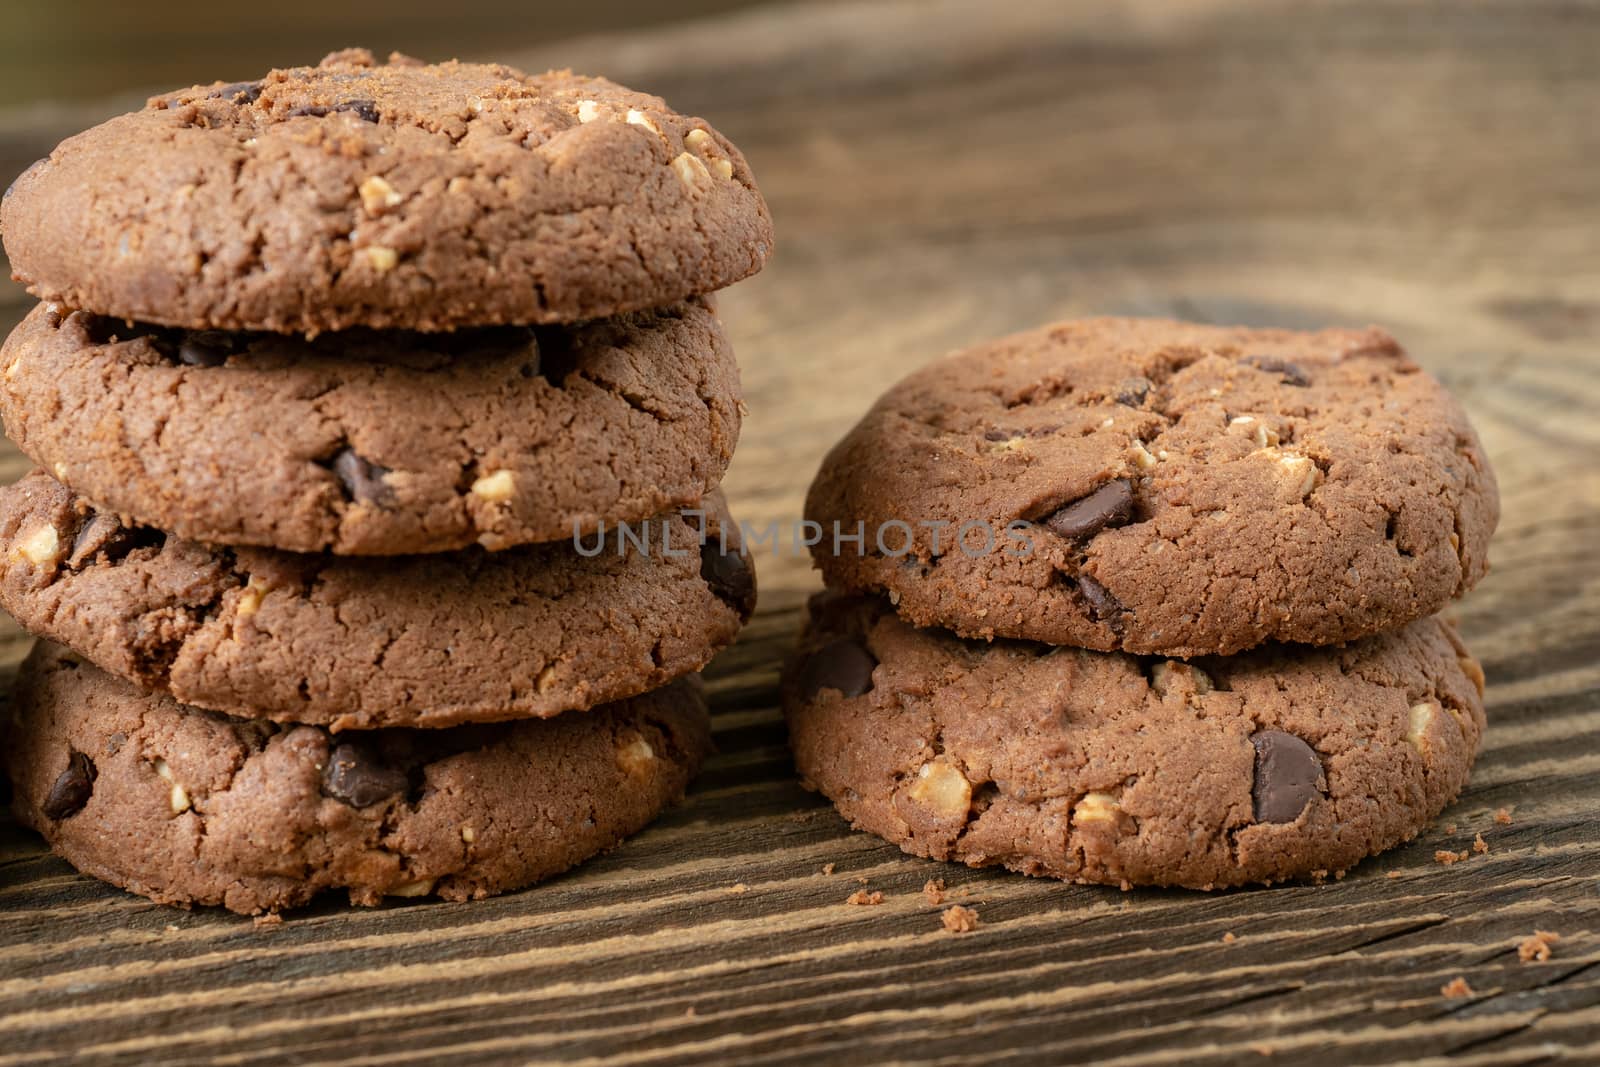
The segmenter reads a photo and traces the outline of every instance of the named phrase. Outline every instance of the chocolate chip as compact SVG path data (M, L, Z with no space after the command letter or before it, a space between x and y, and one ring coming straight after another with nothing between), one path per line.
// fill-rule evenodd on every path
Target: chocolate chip
M748 619L753 611L756 597L755 576L749 560L740 552L730 546L724 546L719 537L710 537L701 546L701 575L715 595L737 608L743 618Z
M54 821L59 821L69 817L83 808L90 798L97 771L90 757L73 749L70 754L67 768L57 777L42 805L42 810L46 817Z
M1314 750L1303 740L1292 734L1276 730L1262 730L1251 738L1255 750L1254 781L1252 791L1256 821L1278 823L1293 822L1313 797L1319 794L1325 781L1322 765Z
M1042 521L1042 525L1063 537L1071 539L1091 537L1107 527L1124 524L1132 517L1134 501L1131 482L1127 479L1114 479L1085 496L1061 508Z
M824 689L835 689L848 698L862 695L873 688L872 674L878 662L859 639L846 637L834 640L811 654L801 669L799 682L803 699L811 701Z
M237 82L224 85L207 94L208 98L217 99L223 99L235 103L252 104L259 98L263 90L263 84L258 81L253 82Z
M1116 388L1114 398L1117 403L1132 407L1140 407L1153 387L1153 383L1149 379L1142 377L1133 377L1123 380Z
M364 121L371 123L378 123L380 116L374 102L370 100L356 100L343 103L336 106L336 110L353 112Z
M1292 386L1304 387L1311 385L1311 379L1307 372L1297 364L1277 357L1267 356L1250 356L1245 358L1244 362L1262 371L1280 375L1283 382Z
M331 463L331 468L350 498L357 503L368 503L382 505L392 503L394 499L393 489L382 479L391 471L362 457L347 446L336 454Z
M286 112L286 117L323 117L338 112L352 113L364 121L377 124L380 116L373 100L349 100L333 105L305 105L292 108Z
M214 367L222 365L237 350L238 338L225 332L208 330L185 334L177 346L177 359L184 365L202 367Z
M1124 607L1113 594L1094 578L1086 574L1080 574L1077 579L1079 588L1089 608L1091 616L1095 621L1105 623L1117 634L1122 633Z
M368 746L348 741L334 748L323 773L323 789L326 794L356 808L363 808L405 791L409 780L405 772L385 764Z
M134 549L162 544L166 536L155 528L124 526L115 515L104 512L94 512L76 532L67 562L68 569L76 572L96 562L114 563L126 558Z

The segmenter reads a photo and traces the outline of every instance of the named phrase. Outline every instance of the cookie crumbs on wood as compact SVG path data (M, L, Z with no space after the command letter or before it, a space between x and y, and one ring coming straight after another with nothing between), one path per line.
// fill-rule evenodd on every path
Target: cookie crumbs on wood
M253 926L258 929L278 927L282 925L284 920L279 912L268 912L262 914L256 915L253 920Z
M1554 947L1561 939L1560 934L1550 931L1536 930L1534 934L1522 940L1517 947L1518 957L1523 962L1546 962L1554 956Z
M1475 995L1474 991L1462 976L1457 976L1440 988L1440 994L1446 998L1453 999L1471 997Z
M1229 931L1224 933L1221 938L1222 943L1227 944L1232 944L1237 941L1237 937L1233 932Z
M953 905L942 913L941 918L944 929L949 932L958 934L972 932L978 928L980 922L978 912L974 909L957 904Z
M866 906L883 904L884 894L880 891L857 890L847 898L846 903L852 905L859 905Z
M1397 879L1403 876L1403 872L1396 870L1391 870L1386 873L1385 877L1389 879Z
M1445 826L1445 833L1449 835L1455 834L1458 830L1458 826L1454 823L1451 823Z
M820 870L824 876L830 876L834 874L836 869L836 865L830 862L823 865Z
M1472 852L1480 854L1485 854L1489 851L1489 847L1481 833L1476 833L1472 848Z
M1512 821L1510 813L1507 808L1502 807L1495 812L1494 821L1500 825L1511 825Z
M926 882L922 890L925 900L929 906L938 906L944 903L946 896L946 882L942 879L931 879Z
M732 894L742 894L747 892L749 888L747 884L740 882L729 887L727 891Z
M1434 855L1435 861L1443 865L1448 866L1468 859L1470 854L1466 849L1458 853L1448 850L1437 850Z

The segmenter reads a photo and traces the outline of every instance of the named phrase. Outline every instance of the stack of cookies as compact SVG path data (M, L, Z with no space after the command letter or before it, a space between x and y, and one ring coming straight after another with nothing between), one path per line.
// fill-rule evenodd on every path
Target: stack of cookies
M8 434L39 467L0 495L0 601L40 642L21 671L7 726L6 757L19 816L78 868L157 900L272 912L339 887L363 905L396 896L476 897L528 884L621 841L681 793L711 744L696 672L733 638L754 607L754 574L716 487L733 453L742 415L738 368L707 294L761 269L770 247L770 219L742 156L707 124L604 80L457 63L434 66L352 50L251 82L185 89L66 141L13 185L0 214L13 271L43 301L5 342L0 397Z
M1440 611L1482 577L1498 510L1497 487L1478 440L1459 405L1382 330L1235 330L1162 321L1074 321L993 342L934 363L892 388L825 460L806 507L825 532L814 556L830 589L814 599L800 654L785 677L785 702L798 769L854 823L918 855L1090 883L1216 887L1327 875L1412 837L1462 789L1484 732L1483 673Z

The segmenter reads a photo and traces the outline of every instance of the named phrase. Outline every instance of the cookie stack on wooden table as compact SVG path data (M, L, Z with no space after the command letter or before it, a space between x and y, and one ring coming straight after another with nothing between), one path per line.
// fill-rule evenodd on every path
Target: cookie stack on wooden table
M741 397L735 358L706 294L760 270L770 248L770 218L741 154L706 124L604 80L453 62L434 66L352 50L253 82L185 89L66 141L8 191L0 220L15 276L43 301L5 342L0 398L8 432L40 468L0 494L0 599L23 626L43 638L21 671L7 722L6 757L18 814L77 868L157 900L273 912L339 887L363 905L398 896L477 897L531 883L619 842L680 795L710 746L708 717L695 673L733 638L754 607L754 573L716 488L739 436Z
M891 389L823 462L806 510L825 532L813 554L831 590L814 598L800 653L785 677L785 702L798 769L849 819L914 854L1090 883L1214 887L1329 875L1413 836L1462 789L1484 732L1483 673L1439 611L1482 577L1499 507L1495 482L1476 435L1456 402L1381 329L1288 332L1113 319L1065 323L980 346L928 366Z

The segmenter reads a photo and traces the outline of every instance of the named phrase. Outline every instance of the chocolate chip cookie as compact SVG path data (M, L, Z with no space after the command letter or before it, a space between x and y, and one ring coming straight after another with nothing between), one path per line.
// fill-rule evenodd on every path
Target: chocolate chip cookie
M244 914L304 905L322 891L344 889L354 904L375 905L387 897L473 899L531 884L618 844L679 797L710 748L709 723L697 679L689 678L643 696L558 719L424 731L397 729L333 736L321 727L240 720L185 706L106 674L62 648L41 641L20 670L4 749L19 820L40 832L56 852L84 872L163 903L220 905Z
M1382 330L1287 331L1212 327L1154 320L1103 319L1064 323L985 344L928 366L889 390L826 459L809 495L805 513L826 531L814 557L830 587L887 593L909 620L978 637L1007 636L1099 649L1182 656L1234 652L1271 640L1327 644L1387 630L1430 615L1481 579L1498 510L1497 486L1478 439L1459 405Z
M258 81L193 87L154 98L143 108L68 139L18 179L0 207L0 226L13 271L35 295L66 307L170 326L313 333L359 326L438 330L481 325L567 322L662 305L723 287L760 270L772 246L770 217L742 154L702 120L677 114L658 98L567 71L532 76L505 66L450 62L430 66L398 55L381 64L363 49L329 55L317 66L273 71Z
M1339 648L1268 646L1235 656L1179 661L1002 640L989 643L911 627L879 599L824 594L813 600L811 622L782 688L796 763L807 785L829 797L847 819L917 855L1089 883L1211 888L1325 875L1411 838L1462 789L1484 732L1483 673L1449 624L1435 617Z
M0 602L26 630L66 645L109 672L189 704L239 715L361 729L391 726L438 726L550 715L630 697L698 669L733 639L754 606L756 579L737 529L715 492L700 512L671 513L611 534L492 553L475 548L448 555L354 558L213 547L121 521L92 507L38 471L0 492Z
M284 335L185 331L138 325L40 305L23 321L0 352L0 408L9 434L33 459L97 506L190 539L361 555L447 551L478 543L491 549L568 538L606 521L633 521L697 501L720 480L734 451L740 424L740 387L733 353L711 307L697 300L574 326L506 327L446 334L349 331L308 340Z

